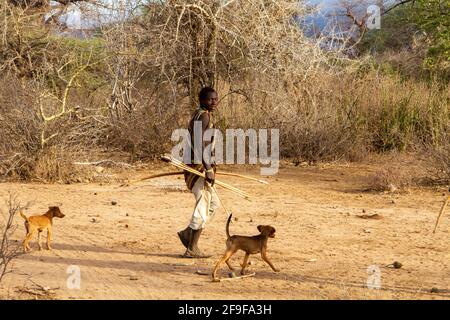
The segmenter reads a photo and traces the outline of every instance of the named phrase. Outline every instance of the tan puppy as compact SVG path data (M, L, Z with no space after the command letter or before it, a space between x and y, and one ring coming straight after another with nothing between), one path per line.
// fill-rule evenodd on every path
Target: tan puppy
M275 228L269 225L259 225L257 228L260 234L252 237L246 236L237 236L239 235L230 236L229 230L229 226L232 216L230 213L226 226L227 241L226 244L226 251L222 258L217 263L212 274L213 281L218 281L216 274L217 270L222 263L226 262L231 271L235 269L230 265L229 260L233 254L239 250L243 250L246 253L242 264L241 275L243 275L248 263L249 254L255 254L260 253L263 260L268 263L271 268L276 272L279 272L279 269L275 268L267 256L267 246L268 238L275 238Z
M23 242L23 248L25 252L31 251L29 244L29 242L32 238L35 232L38 231L38 242L39 250L43 250L40 241L41 232L47 230L47 246L48 250L51 250L52 230L52 221L54 217L63 218L65 215L60 211L59 207L55 206L51 206L47 212L43 215L26 217L21 211L20 213L21 217L25 219L25 226L27 234Z

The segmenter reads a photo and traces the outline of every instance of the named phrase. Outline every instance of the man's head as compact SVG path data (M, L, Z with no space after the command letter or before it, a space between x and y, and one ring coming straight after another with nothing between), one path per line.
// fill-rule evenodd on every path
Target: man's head
M204 87L199 93L199 101L201 106L205 108L209 111L215 111L217 107L218 101L218 95L216 91L213 88L209 87Z

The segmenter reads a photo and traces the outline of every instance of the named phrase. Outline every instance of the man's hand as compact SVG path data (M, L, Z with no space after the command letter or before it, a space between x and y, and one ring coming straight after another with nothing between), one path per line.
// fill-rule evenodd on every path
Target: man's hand
M206 173L205 178L206 182L210 183L212 187L213 185L214 187L215 175L214 171L211 167L211 169L206 170Z

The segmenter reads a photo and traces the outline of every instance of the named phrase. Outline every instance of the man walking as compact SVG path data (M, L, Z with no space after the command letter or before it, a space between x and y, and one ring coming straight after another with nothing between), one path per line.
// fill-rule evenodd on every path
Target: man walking
M191 138L190 142L191 155L186 164L200 172L205 172L205 178L200 177L187 171L184 172L185 181L188 189L193 193L196 201L191 220L187 228L177 233L186 250L183 257L190 258L207 258L211 256L203 253L198 247L198 242L201 234L207 222L211 219L219 205L219 200L216 193L213 189L215 177L216 167L215 163L212 157L214 154L214 135L205 142L203 138L206 131L214 128L212 113L216 110L218 101L218 96L215 90L209 87L205 87L200 91L199 96L200 106L195 112L189 124L188 130Z

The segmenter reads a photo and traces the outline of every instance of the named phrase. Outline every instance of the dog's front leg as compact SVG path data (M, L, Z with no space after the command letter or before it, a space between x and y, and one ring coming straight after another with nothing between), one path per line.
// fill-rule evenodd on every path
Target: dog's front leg
M48 250L52 250L51 244L52 238L52 232L51 227L48 227L47 232L47 248Z
M264 261L269 264L270 268L271 267L273 271L277 272L281 271L279 269L275 268L273 264L271 262L267 256L266 250L262 250L261 252L261 256Z

